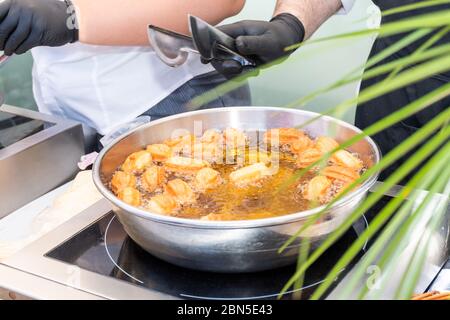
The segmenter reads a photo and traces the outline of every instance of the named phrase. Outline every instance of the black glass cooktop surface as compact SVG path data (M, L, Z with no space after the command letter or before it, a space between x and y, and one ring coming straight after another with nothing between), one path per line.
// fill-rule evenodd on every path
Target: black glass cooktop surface
M222 274L197 271L178 267L154 257L142 249L128 237L118 220L111 212L45 255L87 270L159 292L180 298L197 299L276 299L278 294L285 284L295 272L295 265L263 272L240 274ZM348 247L358 236L357 229L364 230L366 223L363 219L356 227L351 229L311 267L305 277L300 296L298 291L285 294L284 299L300 298L305 299L311 295ZM379 205L374 207L373 212L377 211L390 198L386 197ZM336 282L336 285L351 267L342 271ZM362 250L354 263L364 254ZM370 212L365 216L371 216Z

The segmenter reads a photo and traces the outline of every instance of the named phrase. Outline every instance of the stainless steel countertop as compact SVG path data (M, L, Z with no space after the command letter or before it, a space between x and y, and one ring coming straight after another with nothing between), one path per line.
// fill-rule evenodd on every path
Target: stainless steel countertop
M84 153L84 143L83 132L81 124L74 121L68 120L21 108L1 104L0 111L12 116L38 122L37 132L31 131L29 136L23 137L19 135L19 141L6 146L0 150L0 175L4 183L0 184L0 199L3 203L0 207L0 219L53 189L71 180L79 171L77 164L80 158Z
M31 299L48 300L104 300L104 298L55 282L19 270L0 264L0 286L5 290L20 294Z

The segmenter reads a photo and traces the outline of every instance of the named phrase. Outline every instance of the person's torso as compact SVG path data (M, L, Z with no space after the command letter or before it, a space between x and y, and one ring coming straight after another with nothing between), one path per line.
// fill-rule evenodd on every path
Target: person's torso
M113 47L84 45L77 43L58 48L41 47L32 50L34 61L33 77L35 98L41 111L80 121L104 134L119 124L130 120L143 113L166 97L177 88L197 75L211 71L211 67L203 65L198 59L193 58L181 67L175 69L167 66L161 62L150 48L140 47Z

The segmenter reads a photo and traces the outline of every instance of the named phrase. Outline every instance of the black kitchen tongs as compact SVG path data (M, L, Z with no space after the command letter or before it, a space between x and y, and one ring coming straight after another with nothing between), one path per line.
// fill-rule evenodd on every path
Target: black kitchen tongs
M231 60L238 62L242 72L247 69L256 67L256 63L249 58L243 56L236 52L235 40L231 37L197 17L189 15L189 23L192 36L191 37L154 26L149 26L148 35L153 48L160 59L169 66L176 67L185 63L190 53L197 54L201 56L205 61L210 62L214 60L226 61Z

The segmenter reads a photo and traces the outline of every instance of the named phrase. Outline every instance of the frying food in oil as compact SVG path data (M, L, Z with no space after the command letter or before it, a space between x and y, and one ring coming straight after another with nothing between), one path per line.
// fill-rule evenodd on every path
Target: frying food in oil
M237 170L231 173L229 177L232 182L239 186L244 186L250 184L254 182L261 181L265 177L271 175L271 170L267 167L265 163L259 162L261 163L256 163Z
M165 194L160 194L153 196L149 201L146 207L149 211L161 214L170 214L176 210L178 206L178 205L174 199L174 198L169 195Z
M165 166L168 171L175 172L183 174L194 174L200 170L204 168L209 166L208 162L200 159L196 159L192 158L175 156L170 158L165 162Z
M294 128L280 128L276 129L272 129L266 132L264 138L265 142L268 144L273 144L277 142L280 144L278 145L284 145L288 144L289 145L297 141L303 137L305 136L304 132L300 130L298 130Z
M162 185L165 180L165 168L163 167L157 166L155 165L150 167L145 170L141 177L141 183L142 187L146 192L150 193L155 192L157 188L162 186Z
M179 136L149 146L128 156L110 180L110 188L122 201L153 213L183 218L217 221L224 220L242 220L268 218L302 211L330 202L348 186L359 178L364 166L358 155L347 150L339 149L339 143L331 137L321 136L314 139L305 132L294 128L281 128L268 130L260 138L258 131L254 142L246 132L233 128L228 128L222 131L211 129L206 131L199 137L189 134ZM300 177L291 181L295 173L306 168L310 169Z
M339 146L338 142L332 138L331 137L321 136L316 139L315 143L318 150L323 153L327 153L332 151L338 148Z
M296 163L297 167L302 169L308 167L321 160L323 154L319 149L315 147L311 147L297 154L297 159Z
M111 187L112 191L116 194L123 190L124 188L129 187L134 187L136 184L136 178L133 174L121 171L117 171L113 176L111 182Z
M325 176L317 176L313 178L307 183L306 187L303 192L303 196L308 200L312 201L321 202L321 199L325 196L332 184L332 182Z
M172 156L172 150L168 145L164 144L154 144L147 146L147 150L151 155L153 160L157 162L163 162L165 161Z
M218 186L222 181L221 177L219 172L211 168L203 168L196 174L195 181L195 185L198 191L205 191L209 189L212 189Z
M176 179L169 181L165 187L165 191L167 195L173 198L177 203L181 205L192 204L196 202L196 195L190 186L184 181L180 179Z
M118 198L125 202L126 203L133 206L140 206L141 204L141 195L139 191L136 188L132 187L128 187L121 189L117 194Z
M328 166L322 170L321 174L331 179L339 180L343 182L350 183L358 179L360 176L357 171L356 171L352 168L343 166L339 166L331 165L333 166Z
M146 151L139 151L130 155L125 161L122 165L121 170L122 168L122 171L130 173L137 172L141 171L147 167L153 164L152 161L152 157L150 153Z
M332 163L358 171L362 169L363 165L362 161L349 152L345 150L340 150L338 151L332 155L331 159L330 159Z

